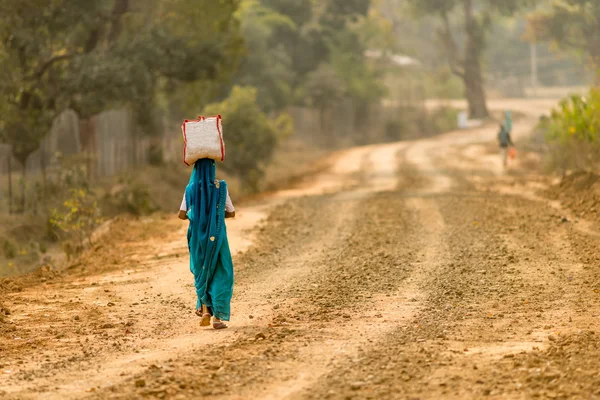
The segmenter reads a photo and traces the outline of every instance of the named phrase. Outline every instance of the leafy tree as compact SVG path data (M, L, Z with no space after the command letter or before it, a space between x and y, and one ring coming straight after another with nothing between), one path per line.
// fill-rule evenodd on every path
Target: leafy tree
M492 18L495 14L510 15L520 8L528 4L529 0L505 0L501 1L489 0L408 0L419 15L437 15L442 23L439 33L439 37L445 48L449 65L453 73L463 80L465 88L465 93L469 106L469 113L472 118L484 118L489 116L485 97L482 61L482 56L485 49L487 34L491 25ZM464 35L464 43L460 47L454 36L451 20L451 16L456 10L460 10L462 21L462 31Z
M270 34L264 44L272 54L280 54L279 58L285 57L286 62L290 64L288 68L291 80L289 84L294 93L305 83L306 75L317 68L320 63L325 61L328 53L327 47L323 39L322 27L316 21L316 9L312 0L260 0L262 7L268 9L273 13L287 19L288 23L271 24ZM276 22L272 18L270 22ZM294 97L289 100L294 101Z
M384 21L378 17L377 12L370 8L372 2L364 0L356 0L345 2L337 0L330 0L327 4L325 15L321 18L328 48L328 61L343 84L345 97L351 100L355 122L359 127L365 123L368 116L371 105L377 103L386 93L382 78L382 69L368 62L364 53L373 46L376 50L388 51L393 50L394 44L391 36L386 34Z
M537 13L530 18L530 24L529 37L535 37L540 40L550 40L562 49L582 53L589 57L594 67L599 73L597 77L597 84L600 85L600 3L596 0L560 0L554 2L550 10Z
M106 109L130 103L137 112L139 121L148 132L157 131L158 125L154 115L157 93L164 81L168 80L175 86L184 82L208 80L216 82L225 80L236 67L242 46L237 20L233 17L238 5L238 0L221 0L216 4L211 0L101 0L92 2L85 0L19 0L0 3L0 100L4 102L0 140L11 145L15 156L21 162L24 172L27 157L38 149L54 118L67 108L74 109L84 120Z
M321 18L321 24L327 27L337 30L343 29L347 27L348 22L355 22L361 16L366 16L371 5L371 0L327 0L326 2L325 11Z
M262 5L257 1L252 0L244 3L240 10L242 33L246 42L247 52L235 77L235 84L242 86L251 86L257 88L257 100L262 109L268 112L281 110L292 102L295 75L290 53L284 44L275 42L271 39L286 31L294 36L298 29L294 20L289 17Z
M232 90L230 96L222 102L208 105L204 110L204 115L212 115L223 114L223 127L227 154L224 169L233 173L238 176L246 186L256 191L260 188L260 180L264 174L264 169L270 160L279 140L290 133L291 128L288 116L284 114L277 121L270 120L257 104L257 92L255 88L235 86Z
M269 8L282 15L289 17L297 27L301 27L307 24L312 20L314 13L312 0L261 0L261 4Z
M354 112L354 119L358 125L362 124L364 119L368 112L370 105L375 103L385 95L386 91L382 83L381 75L378 70L369 64L364 57L365 43L358 33L354 31L343 30L338 32L335 39L336 46L332 46L330 50L330 63L345 86L345 95L352 100Z

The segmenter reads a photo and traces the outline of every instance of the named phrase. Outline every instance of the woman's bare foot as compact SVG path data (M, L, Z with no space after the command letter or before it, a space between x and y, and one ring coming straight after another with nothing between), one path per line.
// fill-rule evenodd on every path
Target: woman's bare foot
M213 317L213 328L218 330L220 329L224 329L228 327L224 322L219 319L215 317Z

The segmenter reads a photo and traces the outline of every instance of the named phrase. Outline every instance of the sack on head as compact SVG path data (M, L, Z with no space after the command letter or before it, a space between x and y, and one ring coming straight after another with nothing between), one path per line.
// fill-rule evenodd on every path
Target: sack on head
M184 141L184 163L189 166L193 165L199 159L207 158L219 161L224 161L225 155L225 145L223 139L222 119L220 115L213 117L207 117L199 116L197 120L185 120L182 125L182 130Z

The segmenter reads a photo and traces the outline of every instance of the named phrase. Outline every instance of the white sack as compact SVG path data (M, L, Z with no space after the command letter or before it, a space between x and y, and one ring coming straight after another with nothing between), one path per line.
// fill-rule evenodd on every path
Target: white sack
M214 117L204 117L200 116L197 120L185 120L182 125L182 131L184 139L184 163L189 166L193 165L198 160L204 158L209 158L218 161L224 161L225 155L225 147L223 139L222 119L220 115Z

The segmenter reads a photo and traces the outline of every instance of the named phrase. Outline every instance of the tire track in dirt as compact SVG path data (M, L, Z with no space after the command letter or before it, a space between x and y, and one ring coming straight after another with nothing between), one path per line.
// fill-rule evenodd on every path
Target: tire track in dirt
M0 386L11 394L8 398L149 398L335 398L476 398L484 396L518 398L526 396L590 398L598 386L597 361L600 351L596 333L600 311L597 242L558 220L551 208L536 200L489 190L495 176L482 174L477 184L472 184L473 161L459 149L493 136L488 128L476 132L445 135L436 139L396 145L373 146L352 150L336 161L334 168L318 177L315 185L280 195L247 251L236 256L237 274L234 322L228 332L197 331L197 320L189 316L194 292L177 257L185 248L174 233L170 245L131 261L133 270L86 277L50 291L43 308L35 309L36 324L21 323L28 328L48 330L43 340L15 347L2 341L2 351L8 350L10 367L20 370ZM51 310L69 311L57 327L47 323L42 314ZM30 383L25 375L30 365L17 363L19 357L47 372ZM14 295L18 310L25 310L34 299L27 293ZM55 355L41 347L49 343L61 343ZM125 293L137 285L136 304ZM72 322L77 312L91 321ZM119 311L121 320L113 321L109 310ZM132 246L130 254L140 254L145 248ZM452 163L457 157L465 161L459 169ZM136 331L133 337L123 334L127 328ZM68 331L67 340L55 337ZM400 152L399 171L394 156ZM83 329L82 335L68 330ZM310 197L294 198L303 192Z
M432 201L445 222L442 247L449 249L427 273L425 306L410 325L401 327L379 342L362 350L360 357L328 375L304 397L312 398L471 398L485 396L520 398L525 393L531 396L563 397L569 395L590 396L597 379L591 368L600 347L588 332L598 328L598 298L594 299L590 278L585 276L586 266L574 256L564 228L552 215L552 209L542 203L494 193L476 191L472 185L459 186L432 199L426 197L413 199L422 206ZM578 357L586 368L577 374L576 364L569 360L587 346L590 355ZM437 175L429 163L422 163L427 179ZM555 366L544 366L544 359Z
M378 161L393 159L398 147L386 146L381 148L362 149L358 152L367 163L379 162L375 168L370 165L369 173L362 176L367 183L356 190L342 192L337 195L318 196L291 202L275 210L259 235L259 244L237 259L237 263L244 266L238 273L238 287L240 302L233 306L238 310L251 310L242 319L251 323L233 333L233 329L223 335L197 337L189 324L178 328L160 341L156 343L156 335L172 330L177 320L182 318L185 302L181 301L182 311L172 317L172 323L156 315L168 310L151 305L153 299L141 298L141 306L153 307L146 319L160 319L160 331L132 338L136 343L136 348L123 349L122 355L112 355L111 351L84 352L85 364L78 359L72 360L71 365L61 365L61 375L56 377L33 370L15 377L22 381L18 389L21 394L31 393L37 397L46 390L49 397L59 395L63 398L72 395L78 398L85 388L95 388L113 384L139 372L149 366L154 369L185 348L194 351L218 341L220 345L240 342L240 336L253 335L253 328L264 326L271 319L277 322L277 316L273 317L273 304L266 304L274 299L270 292L274 288L281 289L310 273L304 266L311 261L310 255L336 246L339 230L352 225L351 221L359 215L353 210L360 202L380 190L385 189L392 176L392 187L395 183L395 164L382 164ZM146 276L141 276L135 271L125 271L102 276L101 280L93 285L92 292L101 292L102 287L108 293L118 282L131 291L132 278L128 275L134 273L141 286L158 296L172 292L173 287L182 287L181 273L177 281L170 279L160 284ZM181 265L177 260L168 261L172 253L178 254L183 246L174 244L171 249L165 248L158 256L142 259L141 267L160 262L172 271ZM89 367L102 363L102 375L94 378ZM178 289L172 295L181 298L190 296L184 294L191 286L187 289ZM26 376L33 376L36 380L33 385L22 384ZM277 270L269 270L268 265L277 265ZM118 303L129 303L123 299L113 299ZM283 213L287 214L286 219L277 216ZM144 347L144 339L148 339L148 345ZM297 224L299 220L307 223L301 225ZM152 349L152 345L164 348ZM167 308L173 305L167 301ZM82 290L75 285L74 290ZM138 322L134 320L124 325ZM354 164L361 163L359 158ZM359 172L365 168L358 167ZM14 390L15 386L6 388Z
M137 334L129 339L135 342L135 347L126 349L121 354L103 348L102 338L113 339L112 331L118 328L116 323L107 322L102 330L93 333L92 339L96 344L83 351L83 356L71 359L71 365L53 363L54 369L45 363L40 365L35 359L20 373L14 376L20 382L19 386L0 387L25 393L29 391L33 397L45 396L42 392L48 391L49 397L80 397L86 388L94 388L113 384L132 374L145 370L148 365L158 365L171 359L179 352L195 351L211 344L232 342L270 321L273 312L268 300L272 291L287 284L307 272L303 269L294 268L294 263L281 263L282 258L315 253L336 237L334 233L346 220L355 214L345 204L335 212L331 196L314 200L318 203L308 207L301 199L297 203L276 208L266 226L282 225L283 229L272 232L265 230L259 239L260 245L236 258L236 263L243 266L237 275L236 300L233 307L240 316L240 328L226 331L198 336L197 319L189 319L189 304L193 304L192 300L184 301L179 297L187 298L194 289L188 279L183 281L179 273L177 280L169 279L159 285L149 277L138 277L141 288L136 288L136 283L130 280L128 274L137 271L125 271L103 276L89 288L94 292L111 291L107 287L122 279L129 290L142 290L143 294L139 302L128 302L123 298L110 297L113 308L118 312L118 304L147 306L153 304L145 316L148 331ZM174 260L167 264L163 255L161 269L173 270L182 266L179 261ZM178 312L172 312L173 303L169 294L174 291L181 308ZM133 330L141 318L135 313L134 317L123 324ZM161 306L148 302L146 296L164 298L167 302ZM300 220L309 221L314 229L312 236L306 233L312 226L304 225L300 228L292 222ZM96 375L89 368L102 364L102 375ZM66 293L61 296L79 298L76 294L80 289L76 284L74 293ZM57 351L74 353L76 346L71 345ZM178 251L183 250L178 239L172 246ZM188 320L183 328L175 325L182 320ZM60 377L54 377L58 365L61 371ZM170 249L163 247L163 254L167 255ZM276 215L283 213L287 215L284 219ZM102 299L102 305L108 304L107 300ZM257 317L252 322L253 313ZM156 324L147 321L160 321ZM90 342L89 336L84 343Z
M293 280L291 285L283 287L269 299L277 310L269 329L233 343L226 347L205 351L203 356L210 359L213 354L221 354L218 372L206 375L201 371L180 371L171 375L179 385L179 389L158 380L157 387L148 388L142 393L178 393L184 386L191 393L216 396L233 382L234 389L229 391L229 397L237 397L232 393L241 393L240 398L254 397L261 393L277 398L281 394L290 393L313 381L331 358L325 354L348 354L353 346L353 339L360 341L359 337L373 331L373 322L349 321L346 305L351 308L364 303L371 305L371 311L376 313L372 318L388 318L405 313L396 298L388 299L385 306L377 305L382 299L373 297L368 287L358 291L360 295L341 301L348 294L341 289L345 280L353 280L352 272L340 267L356 266L364 262L365 255L358 253L379 248L379 242L367 241L368 248L357 248L354 236L358 228L365 233L372 233L372 227L367 224L370 209L383 209L386 199L374 194L383 186L384 180L389 179L389 169L395 170L395 163L372 168L365 176L368 184L352 192L346 192L327 198L306 198L302 209L312 207L322 213L329 210L314 206L314 202L332 205L338 214L344 216L344 229L336 232L336 239L322 252L323 256L314 258L304 256L302 270L311 272L310 279ZM371 160L387 159L398 151L395 147L374 148L375 155L371 156ZM379 254L381 267L387 272L401 266L395 265L389 254ZM265 380L279 382L286 382L285 387L260 389L265 384ZM352 330L341 330L339 325L317 325L337 319L345 326L352 325ZM279 261L281 265L298 263L294 256ZM377 288L388 276L382 274L372 285ZM380 330L386 325L392 325L394 321L384 320L376 324ZM387 226L382 233L395 235L394 230ZM178 361L179 366L193 363L189 359ZM360 212L348 212L347 207L360 208ZM271 260L258 259L262 265L269 265ZM264 245L259 245L256 249L264 256ZM341 345L344 351L337 352L336 347ZM391 223L380 215L381 222ZM411 307L409 299L404 299L404 303ZM128 391L122 387L117 392ZM394 178L391 187L396 186ZM146 373L146 381L150 381Z

